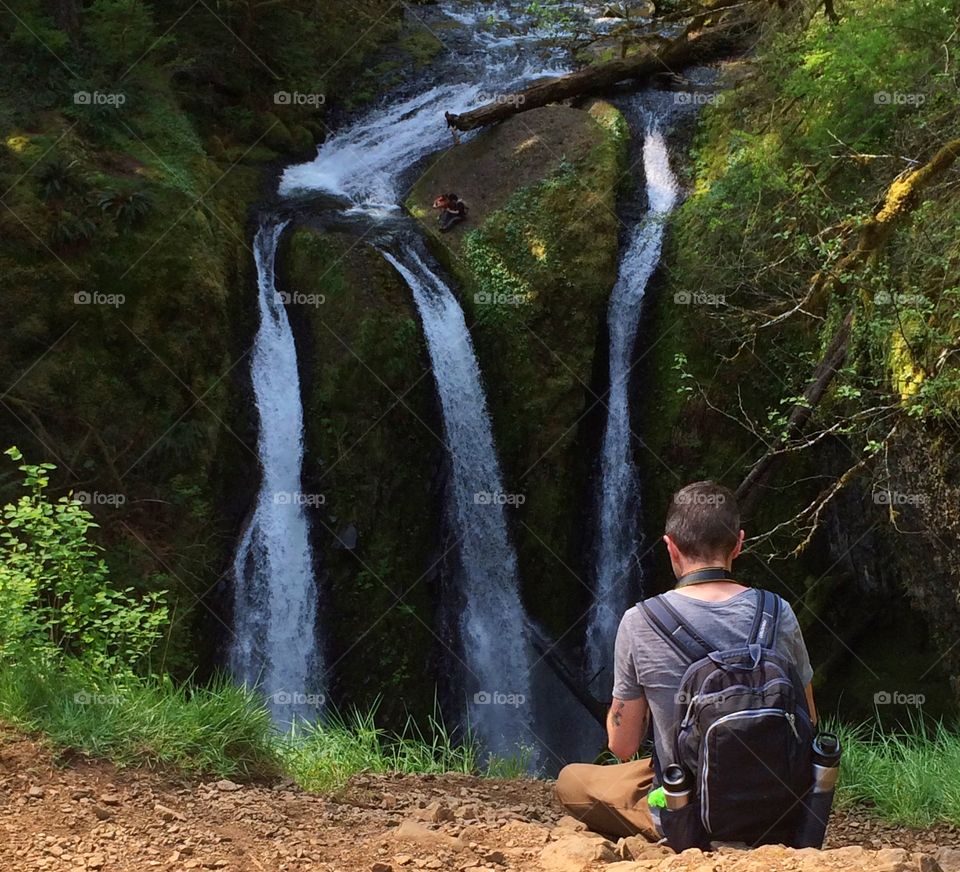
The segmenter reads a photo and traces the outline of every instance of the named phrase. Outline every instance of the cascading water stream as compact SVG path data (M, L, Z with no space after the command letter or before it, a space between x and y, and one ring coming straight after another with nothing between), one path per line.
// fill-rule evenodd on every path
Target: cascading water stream
M479 372L461 309L454 296L411 246L386 256L410 285L423 323L444 417L446 444L453 464L447 511L460 567L455 601L439 604L458 625L464 680L454 689L470 701L470 725L491 753L514 754L519 744L532 745L532 654L503 504L498 502L502 482ZM464 2L434 10L444 24L438 29L446 48L425 73L420 83L385 101L327 138L312 161L285 168L278 188L281 196L305 198L320 191L343 200L337 212L367 225L401 214L402 175L422 158L452 143L443 112L460 113L521 87L536 77L565 73L567 55L521 0ZM237 641L230 655L235 675L273 694L310 693L309 679L320 662L314 633L316 589L310 558L307 521L299 502L278 505L272 493L299 490L302 449L302 416L295 350L284 310L276 306L273 284L273 257L282 227L269 226L257 233L256 255L260 286L261 326L252 366L261 426L259 445L264 478L254 516L239 543L235 560ZM573 17L585 14L582 4L559 4ZM274 713L279 722L290 720L288 707Z
M254 512L241 538L234 559L235 601L235 640L230 653L230 669L237 679L250 686L256 686L264 694L276 724L284 728L298 718L315 718L321 697L316 685L321 665L316 635L317 595L307 521L301 489L301 469L303 454L303 419L296 351L288 318L274 281L276 249L286 223L265 218L255 235L254 250L258 280L258 305L260 321L252 353L251 372L254 395L260 423L258 449L262 478Z
M450 290L411 246L403 246L399 254L383 253L410 287L421 319L442 409L446 445L452 463L448 493L448 512L459 558L460 592L465 602L459 620L460 656L466 675L462 691L470 701L470 725L487 750L495 754L511 755L522 745L534 745L531 720L531 671L535 661L527 632L528 618L519 597L516 557L508 537L502 481L478 365L461 307Z
M645 219L631 229L631 237L621 257L617 281L612 292L608 312L610 389L607 401L608 413L602 448L599 492L598 533L594 596L588 618L585 649L587 678L605 669L611 675L615 634L622 614L631 601L632 583L638 576L638 516L640 505L639 480L631 449L630 401L628 391L641 305L648 282L659 261L665 222L677 199L677 185L670 168L667 144L655 117L649 121L644 140L643 153L648 209Z

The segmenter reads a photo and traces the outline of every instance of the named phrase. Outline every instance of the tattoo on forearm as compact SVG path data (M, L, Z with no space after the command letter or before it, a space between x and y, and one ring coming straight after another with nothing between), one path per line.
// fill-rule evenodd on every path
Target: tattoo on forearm
M624 707L624 701L618 701L612 715L612 721L615 727L620 727L622 723L622 714Z

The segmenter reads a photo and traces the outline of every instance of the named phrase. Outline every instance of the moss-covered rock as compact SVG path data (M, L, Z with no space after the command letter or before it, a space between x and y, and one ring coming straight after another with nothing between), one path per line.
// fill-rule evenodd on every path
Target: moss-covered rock
M622 115L607 103L595 102L586 110L554 106L523 113L445 153L416 184L406 205L433 235L436 251L460 282L462 299L484 378L507 491L524 495L513 528L528 609L557 635L565 634L581 615L587 595L583 536L590 513L590 443L602 405L598 377L606 358L605 319L608 297L617 276L619 223L615 198L624 178L628 131ZM429 211L434 195L453 190L471 206L467 222L441 237Z
M435 646L433 613L436 604L435 571L443 512L438 477L443 455L442 424L438 419L431 368L408 287L377 251L352 237L303 227L290 234L281 251L282 281L298 304L292 314L300 352L306 435L304 488L323 495L323 506L314 516L314 533L324 557L324 624L329 664L338 680L332 691L333 702L365 710L379 699L384 717L397 726L407 710L426 715L432 711L433 682L424 678L425 661Z

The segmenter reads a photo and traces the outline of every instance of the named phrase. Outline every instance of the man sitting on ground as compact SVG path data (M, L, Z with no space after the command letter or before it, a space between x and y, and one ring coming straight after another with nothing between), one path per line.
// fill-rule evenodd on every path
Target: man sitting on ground
M663 834L655 825L648 796L655 783L655 766L650 758L630 761L639 750L652 714L656 755L662 767L676 762L673 741L678 729L678 689L690 663L658 633L642 609L635 606L624 614L616 637L613 697L607 720L608 748L622 763L612 765L570 764L561 771L556 786L557 797L568 813L602 834L616 837L640 835L656 842ZM717 651L745 646L755 628L759 592L730 579L733 560L740 554L744 539L734 493L708 480L688 485L673 495L663 537L678 584L663 599L695 634ZM790 665L803 688L811 721L816 719L811 683L813 672L796 617L790 606L776 597L780 609L772 646Z

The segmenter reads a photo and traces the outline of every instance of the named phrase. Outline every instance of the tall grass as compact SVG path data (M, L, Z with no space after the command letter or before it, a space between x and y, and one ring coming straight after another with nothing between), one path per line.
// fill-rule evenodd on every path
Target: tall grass
M924 725L917 720L907 729L896 731L883 729L875 724L864 724L857 727L833 725L844 746L837 800L839 806L867 805L890 822L923 828L939 822L960 824L960 733L940 723Z
M222 677L203 687L176 685L168 680L144 679L110 683L94 677L75 661L70 672L8 661L0 665L0 721L26 730L42 733L53 745L112 760L119 765L171 766L185 772L223 777L258 778L285 774L308 790L327 792L341 789L353 775L361 773L460 773L513 778L528 773L529 756L521 751L515 758L484 758L469 734L458 740L436 713L423 731L411 718L398 735L375 725L375 710L343 716L333 714L321 725L302 724L288 734L277 733L260 698Z
M0 669L0 720L29 731L40 731L57 747L74 749L90 755L108 758L123 766L134 763L174 767L187 772L212 774L222 777L259 777L280 774L280 759L268 713L251 694L223 679L204 687L176 686L171 682L152 679L115 683L96 681L79 669L69 673L28 664L5 664Z
M411 717L399 734L390 733L375 726L375 710L367 713L355 712L348 716L332 715L321 725L306 725L283 739L281 752L286 770L293 779L306 789L327 792L341 788L352 775L364 772L377 773L429 774L456 773L509 778L528 775L530 754L522 749L514 758L484 758L475 741L468 735L458 742L437 712L430 718L425 733Z

